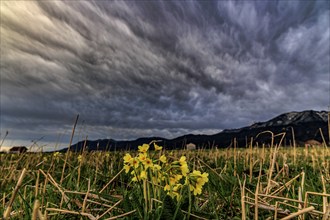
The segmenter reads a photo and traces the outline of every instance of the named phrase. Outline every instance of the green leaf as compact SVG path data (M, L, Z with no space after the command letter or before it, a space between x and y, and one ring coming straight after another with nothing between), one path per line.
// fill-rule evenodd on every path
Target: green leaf
M184 219L184 215L183 214L178 206L180 204L178 204L168 195L167 194L163 202L163 209L162 214L160 219L163 220L180 220ZM175 215L176 210L178 210L176 214Z

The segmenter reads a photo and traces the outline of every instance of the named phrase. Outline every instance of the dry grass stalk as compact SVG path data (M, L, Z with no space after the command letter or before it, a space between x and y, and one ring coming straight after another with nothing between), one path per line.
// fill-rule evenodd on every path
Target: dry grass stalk
M83 203L82 208L82 212L85 212L86 205L89 192L90 192L90 179L88 179L88 187Z
M249 163L250 167L249 168L250 174L249 183L253 182L252 181L253 173L253 164L254 166L253 161L253 145L252 147L253 143L253 138L251 138L251 140L249 148Z
M308 191L305 193L304 208L308 207L307 206L308 200L308 195L315 195L325 197L330 197L330 194L322 193L312 192ZM309 204L311 204L310 202Z
M278 209L278 203L280 202L276 202L275 205L274 219L276 220L277 219Z
M209 203L209 199L207 199L200 207L201 211L202 210L206 207L207 207Z
M6 219L9 217L11 212L12 206L13 203L17 193L21 185L26 174L27 170L24 168L22 171L21 175L20 176L13 192L11 198L5 211L3 215L3 218Z
M292 183L302 175L302 173L299 174L295 177L291 179L291 180L286 183L281 187L276 190L272 193L269 195L275 195L279 193L290 186Z
M301 210L303 206L301 205L304 204L302 197L302 191L301 187L298 187L298 198L299 202L298 206L299 210ZM298 219L301 220L303 219L300 215Z
M291 127L292 134L293 148L294 148L293 155L293 164L295 167L296 163L296 148L295 135L293 127Z
M305 194L305 198L306 196L305 200L308 196L309 195L314 195L326 197L330 197L330 194L324 193L313 192L307 191Z
M196 219L207 220L209 220L207 218L201 217L191 213L188 214L193 217ZM180 211L186 214L187 214L189 213L187 211L182 210Z
M322 220L326 220L330 219L330 204L327 208L327 210L325 214L323 216Z
M102 202L103 203L99 202L93 200L87 199L87 202L95 204L108 208L112 207L113 205L106 204ZM118 207L117 210L119 210Z
M94 174L94 178L93 185L95 185L97 181L99 167L99 163L98 160L99 160L97 157L97 161Z
M66 154L65 160L63 166L60 182L60 184L62 184L64 176L66 165L68 158L68 157L70 153L70 147L71 147L74 134L77 123L79 118L79 113L76 117L76 119L73 127L71 136L70 141Z
M325 148L327 148L327 143L326 142L321 128L319 128L319 129L322 139L324 147Z
M82 156L82 158L79 164L78 171L77 184L77 188L79 188L80 182L81 171L81 167L83 163L84 157L83 155L85 155L85 149L87 144L87 140L88 136L86 136L83 147L82 152L80 155Z
M241 202L242 216L242 220L245 220L246 218L245 202L245 188L246 178L244 175L244 179L243 184L241 182L239 178L238 179L241 192Z
M299 200L289 198L285 197L274 196L270 195L263 194L259 194L260 197L265 197L274 199L278 199L288 201L294 202L302 204L304 204L304 202ZM310 203L308 204L315 205L319 205L315 203Z
M269 211L275 211L275 209L278 211L276 212L279 214L285 216L289 215L289 214L288 210L284 210L280 208L277 208L277 209L275 208L276 207L272 205L260 204L259 202L258 207L258 209L261 209ZM247 204L254 205L254 203L248 202L246 201Z
M89 192L88 194L88 198L90 198L97 199L110 204L113 204L113 202L104 198L99 196L99 195ZM72 191L64 190L64 193L67 194L73 194L86 195L86 193L84 192ZM123 196L119 195L111 195L111 197L119 199L123 199Z
M202 160L201 159L197 157L198 160L210 170L215 174L221 179L223 180L223 176L222 178L221 174L225 168L225 166L220 173L220 174L214 169L212 168Z
M120 215L105 219L106 220L113 220L124 217L136 212L135 208L134 210L128 212Z
M37 179L35 185L35 197L39 196L38 195L39 187L39 182L40 172L38 169L37 175Z
M302 173L301 187L302 194L304 194L305 190L305 176L306 176L304 171L302 171L301 175Z
M234 138L234 176L236 176L237 172L236 174L237 170L236 172L237 166L237 157L236 153L237 153L236 149L237 141L236 143L236 138Z
M326 213L328 205L327 197L325 196L323 196L323 213ZM323 188L323 192L324 194L328 193L326 191L326 185L325 180L323 175L321 175L322 184Z
M278 204L282 204L282 205L290 207L295 209L300 210L297 206L287 203L286 201L282 202L280 201L275 202Z
M254 208L255 206L254 210L255 208L254 213L254 219L257 220L258 220L258 199L259 187L260 183L258 181L255 194L255 203Z
M41 211L40 210L39 208L38 210L38 218L41 220L46 220L47 219L47 215L43 215Z
M54 208L46 208L47 211L50 211L59 212L63 214L73 214L81 216L85 216L92 220L96 220L96 219L92 214L88 213L86 213L74 211L67 210Z
M294 218L303 214L305 214L314 210L315 208L312 206L305 208L297 212L293 213L288 216L281 219L282 220L288 220Z
M269 204L265 199L260 197L260 195L262 194L258 193L258 204L262 204L269 205ZM254 198L246 196L245 197L245 198L250 200L251 201L255 201L255 193L254 193L247 188L244 189L249 193L251 193L251 194Z
M260 182L261 176L262 166L262 162L260 162L259 170L259 174L256 188L255 195L255 219L258 220L258 198L259 192Z
M124 168L122 168L108 183L98 192L101 193L115 180L124 170Z
M49 173L47 174L43 172L45 171L41 170L39 171L45 176L47 176L51 184L57 188L58 189L62 196L60 206L61 207L64 200L67 204L68 202L68 207L71 208L70 202L69 204L68 201L69 203L69 199L65 194L63 190L62 190L60 186L52 177Z
M2 203L3 209L5 206L6 193L3 193Z
M271 182L271 179L274 168L275 163L276 159L276 145L273 153L274 154L270 154L272 155L272 159L270 165L268 173L268 183L266 189L266 194L268 194ZM256 136L258 137L261 134L266 133L270 133L272 137L271 140L271 150L272 152L274 141L274 133L270 131L265 131L260 133Z
M42 190L42 194L43 196L42 197L41 206L45 205L44 204L44 200L45 200L44 196L46 193L46 188L48 184L49 179L48 178L48 174L45 178L44 183Z
M39 200L35 200L32 213L32 220L36 220L38 215L38 211L40 206L40 204Z
M285 168L283 166L282 169L279 170L279 173L278 171L276 175L273 179L274 181L282 174L285 172Z
M101 215L97 217L97 219L101 219L103 217L112 210L124 200L120 200L117 202L107 210Z

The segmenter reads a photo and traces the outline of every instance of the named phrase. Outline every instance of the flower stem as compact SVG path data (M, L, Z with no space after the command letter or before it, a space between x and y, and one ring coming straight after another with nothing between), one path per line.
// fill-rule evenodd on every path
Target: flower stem
M188 198L189 200L188 213L187 219L191 218L190 217L191 210L192 206L192 201L191 192L188 186Z
M145 201L145 208L144 206L145 210L145 217L147 216L148 208L148 204L147 189L147 182L144 178L143 183L143 193Z

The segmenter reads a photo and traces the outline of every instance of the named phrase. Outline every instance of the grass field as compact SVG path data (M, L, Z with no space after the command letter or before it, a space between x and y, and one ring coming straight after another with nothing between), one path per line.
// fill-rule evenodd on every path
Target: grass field
M140 152L116 152L46 153L0 154L0 211L2 219L325 219L330 219L330 151L327 147L289 148L273 146L241 149L232 148L185 151L167 151L159 148L155 151L152 143L149 149L140 149Z

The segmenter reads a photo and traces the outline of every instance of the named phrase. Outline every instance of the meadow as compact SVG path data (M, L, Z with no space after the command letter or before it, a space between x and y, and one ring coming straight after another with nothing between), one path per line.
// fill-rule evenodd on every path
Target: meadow
M195 219L321 219L326 220L330 219L330 150L327 146L309 147L287 147L272 145L259 147L249 146L245 148L207 149L167 151L156 144L140 146L139 151L93 152L42 153L0 154L0 215L2 219Z

